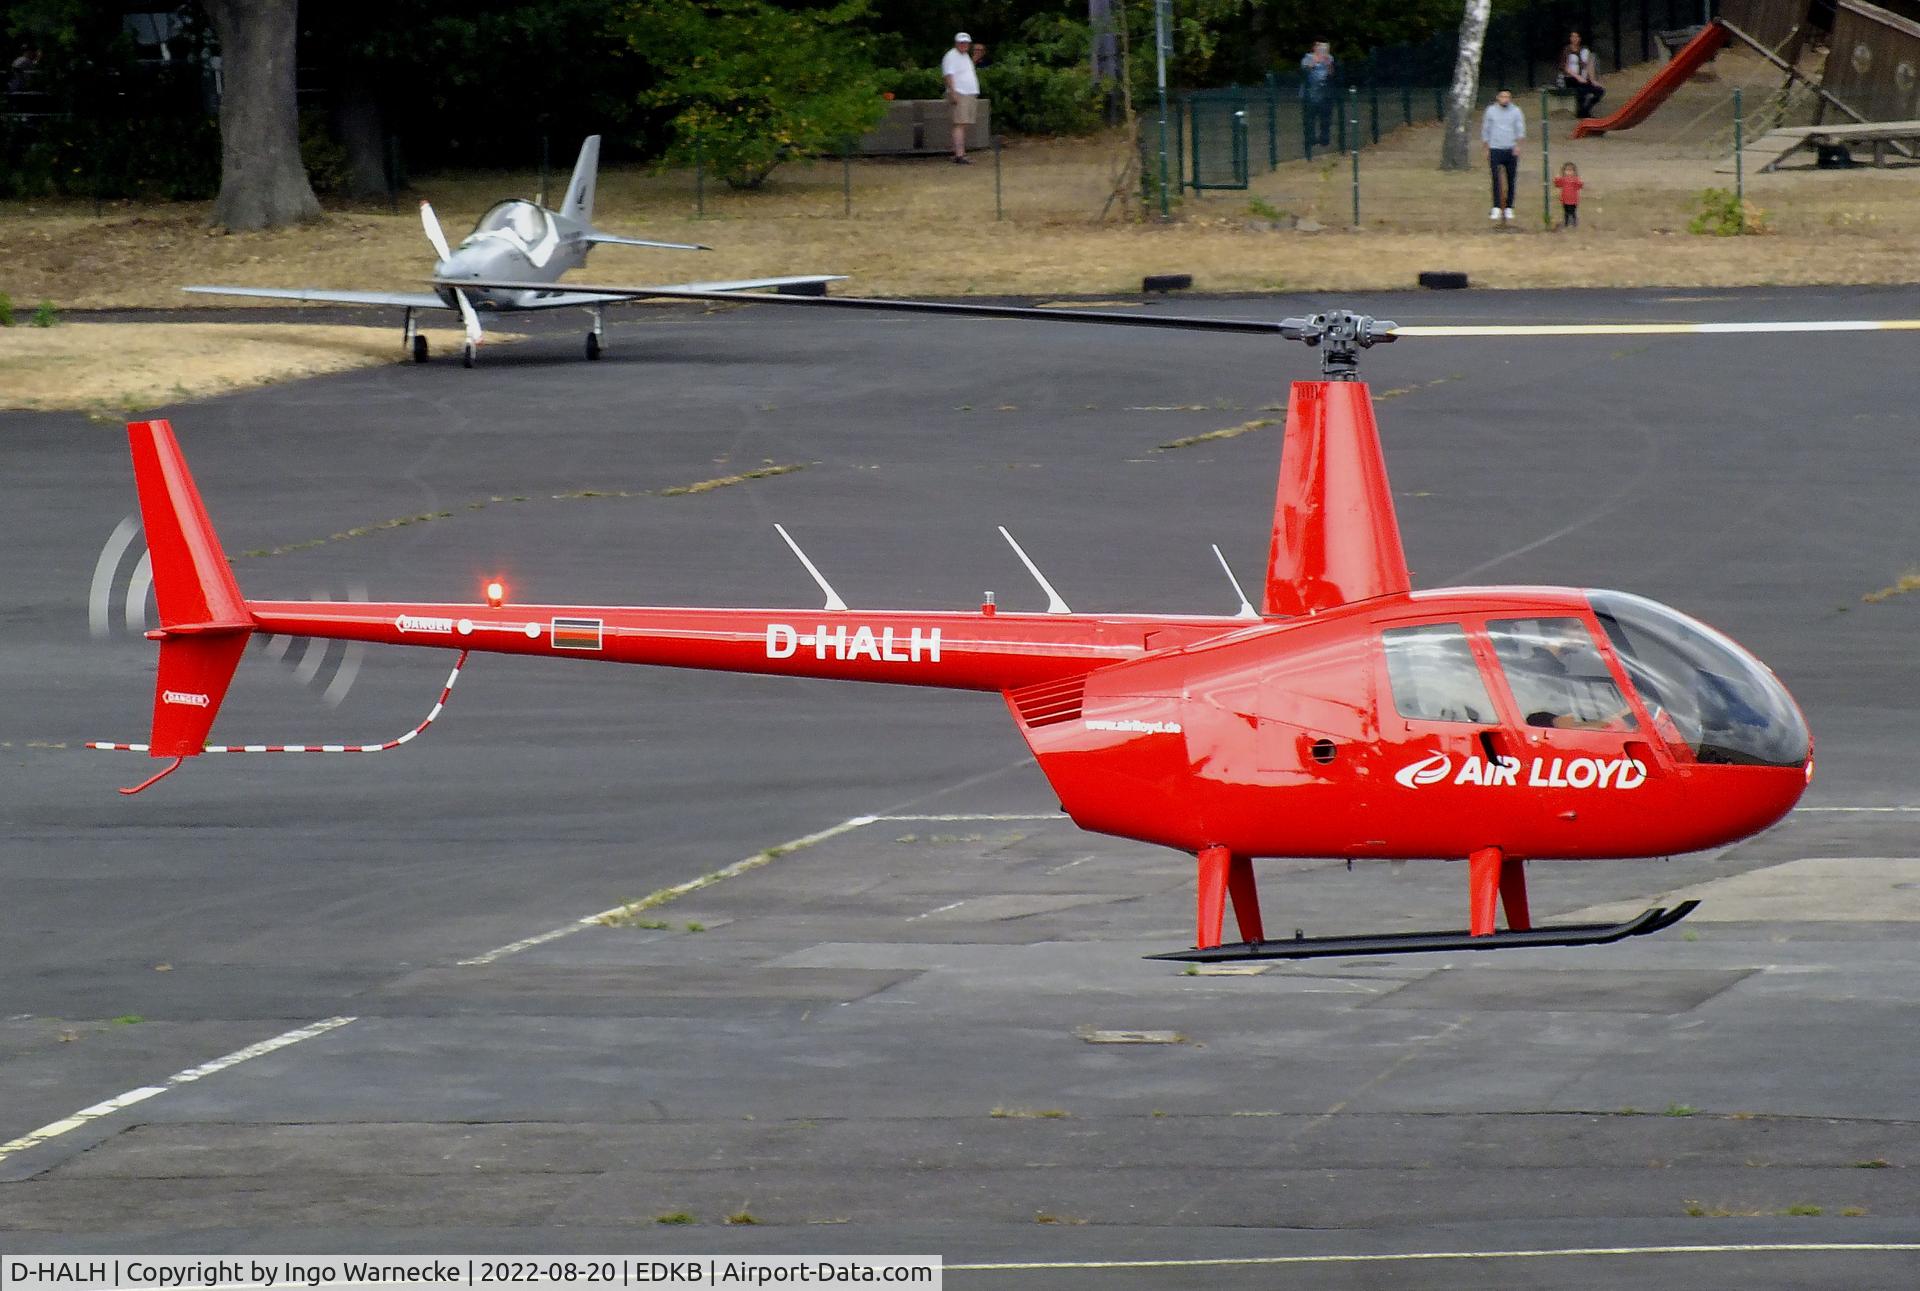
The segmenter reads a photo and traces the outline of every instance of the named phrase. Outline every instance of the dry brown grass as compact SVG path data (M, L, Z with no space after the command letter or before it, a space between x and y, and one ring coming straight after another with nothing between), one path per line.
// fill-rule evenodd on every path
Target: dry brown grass
M879 294L1103 294L1135 291L1145 273L1192 272L1197 290L1347 290L1410 287L1420 269L1463 269L1481 286L1702 286L1913 281L1920 254L1920 168L1749 175L1748 198L1765 210L1770 235L1720 239L1687 234L1686 222L1701 190L1732 185L1714 166L1730 146L1730 87L1743 83L1754 108L1775 79L1760 60L1729 52L1717 63L1717 80L1689 84L1641 128L1600 139L1573 141L1564 99L1552 120L1552 161L1575 160L1588 184L1578 232L1543 230L1538 149L1523 154L1518 229L1489 229L1484 168L1446 175L1435 168L1440 136L1433 125L1404 128L1362 155L1362 228L1353 230L1347 159L1290 163L1256 178L1252 192L1189 194L1172 226L1098 218L1125 147L1119 137L1015 143L1004 152L1003 221L995 221L992 158L965 169L934 159L857 161L852 168L853 217L843 216L839 162L787 165L760 194L707 186L705 219L695 219L692 175L616 169L601 178L600 221L615 231L714 244L712 254L601 248L584 280L636 282L810 271L852 273L848 290ZM0 206L0 238L11 250L0 286L18 303L51 298L64 308L212 305L176 292L185 282L412 289L426 277L430 258L410 200L394 215L378 207L338 211L316 227L231 236L203 229L204 205L111 208L102 220L80 205ZM496 197L535 191L534 175L502 172L423 177L418 183L449 229L463 229ZM1324 232L1276 229L1251 213L1251 198L1323 226ZM1612 79L1611 105L1626 97L1649 68ZM1521 96L1531 118L1538 98Z
M136 412L156 405L276 382L403 360L396 330L352 326L179 324L160 327L123 323L71 323L48 328L12 328L0 333L0 407L84 411L103 415ZM427 332L439 353L457 353L460 332Z

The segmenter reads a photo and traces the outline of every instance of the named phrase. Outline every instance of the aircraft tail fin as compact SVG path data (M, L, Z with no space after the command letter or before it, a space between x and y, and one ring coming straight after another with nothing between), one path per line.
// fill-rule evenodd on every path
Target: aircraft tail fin
M583 224L591 225L593 214L601 140L601 135L591 135L584 140L563 203L559 209L561 213Z
M143 523L151 554L160 628L152 635L161 642L149 752L156 757L185 757L199 754L255 624L210 521L168 421L130 422L128 430Z

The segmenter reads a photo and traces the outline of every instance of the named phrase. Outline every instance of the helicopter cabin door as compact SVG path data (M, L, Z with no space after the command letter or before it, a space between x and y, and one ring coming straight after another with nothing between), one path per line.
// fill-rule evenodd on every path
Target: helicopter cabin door
M1507 705L1500 751L1519 760L1518 784L1537 789L1599 792L1610 798L1637 787L1665 767L1644 726L1645 719L1620 671L1599 644L1592 626L1582 616L1545 614L1526 617L1488 617L1483 648L1491 652Z

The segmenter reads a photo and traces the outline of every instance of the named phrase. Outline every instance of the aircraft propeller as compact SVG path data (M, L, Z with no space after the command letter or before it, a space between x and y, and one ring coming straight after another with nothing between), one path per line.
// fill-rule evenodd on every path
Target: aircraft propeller
M483 338L482 329L475 310L460 287L444 282L451 290L462 317L466 332L468 366L471 366L472 350ZM450 260L452 253L444 232L429 202L424 200L420 204L421 219L425 233L441 263Z

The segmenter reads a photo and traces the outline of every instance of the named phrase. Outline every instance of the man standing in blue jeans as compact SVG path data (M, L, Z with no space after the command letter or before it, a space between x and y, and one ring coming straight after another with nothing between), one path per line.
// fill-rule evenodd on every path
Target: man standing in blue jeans
M1514 217L1513 204L1520 143L1526 136L1524 112L1515 105L1510 91L1502 88L1484 114L1481 133L1487 152L1492 184L1493 207L1490 212L1490 220L1510 224ZM1505 180L1504 195L1502 185L1503 173Z

